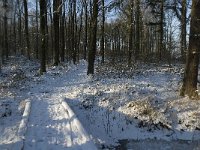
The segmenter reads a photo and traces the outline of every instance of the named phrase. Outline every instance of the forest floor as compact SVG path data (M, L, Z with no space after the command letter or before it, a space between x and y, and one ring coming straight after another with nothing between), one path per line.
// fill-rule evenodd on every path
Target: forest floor
M39 68L39 63L35 61L29 61L22 57L11 57L4 67L3 65L0 77L0 149L10 149L19 139L17 133L24 108L24 100L29 99L32 104L27 131L24 141L25 144L24 149L60 149L69 148L72 143L70 136L72 134L69 130L70 126L65 110L60 105L60 100L65 100L71 107L99 149L147 149L200 149L200 101L187 98L178 97L183 73L183 66L179 64L171 67L167 65L145 64L136 65L131 68L119 63L116 65L107 64L103 65L97 65L95 76L86 76L87 63L81 60L78 65L66 64L62 64L57 67L53 67L49 66L46 73L40 77L38 72ZM80 136L74 136L74 140L76 144L75 149L81 144Z

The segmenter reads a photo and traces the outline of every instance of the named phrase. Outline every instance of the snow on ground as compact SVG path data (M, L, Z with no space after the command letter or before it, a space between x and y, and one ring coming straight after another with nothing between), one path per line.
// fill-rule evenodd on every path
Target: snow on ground
M12 58L10 64L2 68L1 81L1 96L0 106L5 110L0 113L8 115L0 118L0 129L2 134L0 136L0 149L6 148L17 141L16 131L18 127L23 108L23 100L29 98L32 102L31 114L28 125L28 130L25 139L25 149L63 149L74 144L77 149L81 144L81 135L76 134L76 129L71 129L70 123L67 119L67 113L61 105L60 99L64 99L73 109L83 125L94 140L100 149L109 148L123 149L123 147L131 148L135 146L140 149L144 149L143 144L152 145L147 148L153 149L156 143L164 144L168 141L173 144L171 148L175 145L180 147L181 143L186 148L192 149L200 147L200 101L190 100L187 98L178 97L181 80L183 70L181 65L177 65L172 67L164 66L159 67L153 64L149 65L141 64L132 68L128 68L125 66L114 66L106 64L95 69L97 72L94 77L86 75L87 63L81 60L79 65L71 65L63 64L58 67L49 67L47 73L41 76L37 72L39 63L28 61L24 58ZM120 144L120 146L115 145Z
M2 71L0 74L0 134L0 149L8 149L13 143L17 143L19 139L17 135L17 131L20 123L24 108L24 101L26 97L24 93L26 93L26 88L28 88L28 84L27 84L31 78L31 72L38 68L38 63L34 62L31 62L22 57L19 58L11 57L9 61L8 60L4 66L3 65Z
M170 68L166 66L161 67L149 66L144 65L142 68L134 68L130 71L125 69L123 70L118 69L110 67L112 65L105 65L105 66L97 68L97 74L92 79L85 76L83 81L80 81L80 84L70 85L71 86L66 94L69 102L83 123L96 139L96 142L102 145L102 148L114 143L121 139L129 139L142 140L149 139L172 140L176 141L181 140L190 140L188 141L200 140L199 128L200 126L200 117L199 115L200 109L199 105L200 101L192 101L187 98L182 98L178 96L182 72L182 67L176 66ZM78 76L82 76L82 74L78 74Z
M12 81L18 84L13 87L9 87L9 90L12 90L23 99L28 98L31 102L31 110L29 119L27 125L27 132L25 133L24 142L23 140L25 150L29 150L33 149L42 150L46 149L51 150L59 149L83 150L81 149L95 150L95 147L89 138L85 137L85 133L83 133L80 127L80 124L76 124L75 120L76 120L75 116L69 116L68 111L67 113L62 104L62 99L64 99L62 92L66 92L63 89L66 85L69 78L67 75L67 67L63 66L57 67L51 67L45 75L39 76L36 70L32 72L32 77L29 71L33 69L30 64L30 68L25 68L27 64L23 64L27 61L24 57L21 67L24 67L22 70L27 70L23 74L24 78L28 78L30 80L24 81L22 86L26 86L24 88L18 87L22 80L18 80ZM9 123L2 124L1 129L3 134L0 135L1 140L0 149L19 149L19 143L21 143L18 133L19 123L21 119L22 115L15 112L13 115L5 116L5 118L2 114L2 118L6 120L11 120L18 116L17 123L13 125L14 129L11 131L9 130L13 128ZM24 101L19 101L17 107L22 107ZM16 76L11 74L6 67L2 69L7 71L9 75ZM6 96L5 100L6 104L8 100ZM2 81L8 78L5 77ZM5 85L8 81L5 83L1 82ZM16 61L15 59L10 61ZM3 91L1 95L4 95ZM13 98L12 101L16 101ZM9 110L12 111L11 107Z

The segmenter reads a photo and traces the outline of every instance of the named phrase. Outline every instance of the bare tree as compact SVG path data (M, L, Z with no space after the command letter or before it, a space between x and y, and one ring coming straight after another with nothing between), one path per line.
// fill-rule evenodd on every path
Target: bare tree
M41 62L40 73L43 74L43 72L46 72L46 50L45 52L46 46L46 30L45 32L46 24L46 16L45 18L46 11L44 10L48 9L46 7L46 0L40 0L40 27L41 43Z
M26 42L27 48L26 46L27 54L28 59L30 59L30 44L28 26L28 11L27 0L23 0L24 6L24 10L25 24L25 28Z
M98 9L98 0L93 0L93 8L91 22L90 38L88 58L88 68L87 72L88 76L90 74L94 74L94 66L96 51L96 43L97 29L97 25Z
M54 55L55 55L54 58L54 65L56 65L56 66L60 63L59 56L60 47L59 40L59 22L60 22L59 20L60 16L59 18L60 12L60 0L53 0L53 16L54 32Z
M105 32L104 34L105 30L104 32L105 28L105 9L104 0L101 0L102 6L102 16L101 31L101 47L100 47L102 59L101 57L101 63L104 63L104 55L105 51L104 53L105 49L104 46L105 48L105 43L104 45L105 41Z
M190 29L189 43L189 47L188 51L186 64L184 77L183 82L183 84L180 95L182 96L187 95L190 97L198 97L197 88L197 83L199 59L200 45L200 17L199 19L200 13L200 1L194 0L192 2L191 18Z

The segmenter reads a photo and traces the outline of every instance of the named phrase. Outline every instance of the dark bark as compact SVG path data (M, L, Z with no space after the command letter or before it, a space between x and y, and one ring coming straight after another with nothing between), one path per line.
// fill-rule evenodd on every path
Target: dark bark
M162 58L162 52L164 47L163 44L163 36L164 32L163 31L163 27L164 13L164 0L161 0L160 9L160 25L159 23L160 27L159 28L160 32L160 36L159 39L160 37L159 46L159 53L158 56L160 62Z
M39 31L38 18L38 0L36 0L36 41L35 52L36 54L35 55L37 60L39 57L38 53L39 49Z
M50 52L51 50L51 54L52 58L51 56L52 59L54 55L54 38L53 25L53 16L52 9L51 5L49 7L50 16L51 28L50 30L51 34L51 46L50 50L51 48ZM49 0L49 3L51 4L51 0Z
M24 4L24 10L25 24L25 28L26 42L26 46L27 56L29 60L30 58L30 42L29 38L28 25L28 13L27 0L23 0Z
M128 54L129 52L128 57L128 66L130 66L132 61L133 45L133 13L134 7L133 9L134 5L132 0L131 5L131 9L130 18L129 33L129 50ZM138 43L139 44L140 44L139 39L140 41L139 36L140 38L139 33L139 8L137 8L138 13L136 17L138 19L137 22L138 20L137 25L137 36L136 47L137 51L135 55L137 56L134 58L138 59L139 47ZM138 5L140 4L138 3L139 1L137 1L137 5ZM140 6L136 6L138 7Z
M96 41L97 29L97 25L98 9L98 0L93 0L93 9L91 21L91 25L90 36L91 36L90 38L88 58L88 68L87 72L88 76L90 74L94 74L94 66L96 51Z
M49 33L48 28L48 18L47 5L47 0L45 0L45 4L46 2L45 7L46 5L45 10L45 33L46 37L45 35L46 40L45 38L46 46L46 58L49 58L50 55L48 50L49 46L49 41L48 43L49 39L49 36L48 31ZM49 62L49 59L48 60Z
M186 5L186 0L182 0L182 10L181 14L182 12L181 17L181 51L182 59L185 63L186 55L186 48L187 50L186 45L186 18L187 20L186 15L186 7L187 3Z
M43 74L43 72L46 72L46 51L45 53L46 45L46 36L45 38L46 30L45 32L46 24L46 19L45 15L46 5L46 0L40 0L40 26L41 42L41 62L40 73Z
M61 52L60 57L61 55L61 62L64 62L65 56L65 5L63 5L63 11L61 23ZM64 1L63 2L64 4Z
M85 16L85 27L84 42L84 53L83 54L84 60L86 60L87 52L87 45L88 41L87 43L88 37L88 9L87 0L84 0L84 4Z
M183 84L180 95L182 96L187 95L192 98L193 97L198 97L197 88L198 69L199 61L200 43L200 17L199 19L200 13L200 2L195 0L193 0L192 3L191 20L190 27L189 46L187 57L185 72L183 82Z
M135 44L135 60L138 60L139 59L140 47L140 31L141 33L140 28L140 0L136 0L136 37L135 41L136 39Z
M14 14L13 18L14 16L13 23L13 32L14 36L13 34L14 38L14 54L16 54L17 48L16 49L17 45L17 39L16 26L16 17L17 5L15 5L15 10Z
M3 53L3 45L4 41L2 32L3 30L3 24L0 20L0 70L2 65L3 55L2 56Z
M19 13L18 18L18 47L21 54L23 55L24 53L22 46L22 17L21 16L22 12L21 11L20 0L17 0L18 10L18 15Z
M3 52L2 53L3 57L2 61L4 62L4 57L8 58L9 49L8 46L8 23L7 12L8 4L7 0L4 0L3 3L3 8L5 9L4 16L4 45Z
M102 56L101 61L102 65L104 62L104 55L105 51L104 53L105 49L104 46L105 48L104 42L105 44L105 40L104 36L105 36L104 30L105 26L104 28L105 24L105 11L104 4L104 0L102 0L102 17L101 32L101 48L100 46L101 53L101 58Z
M72 16L72 36L71 34L72 38L72 48L73 52L72 50L73 63L76 64L77 58L77 48L76 50L77 46L77 41L76 36L77 38L76 34L77 36L77 21L76 16L77 18L76 13L76 0L73 0L73 6L72 4L73 9Z
M60 63L59 56L60 47L59 40L59 15L60 9L59 4L60 6L60 0L53 0L53 14L54 30L54 56L55 54L54 59L54 65L56 66Z
M77 49L78 49L77 53L77 57L79 61L80 56L81 44L81 37L82 33L83 19L83 8L82 6L80 17L80 24L78 34L77 32L78 36Z

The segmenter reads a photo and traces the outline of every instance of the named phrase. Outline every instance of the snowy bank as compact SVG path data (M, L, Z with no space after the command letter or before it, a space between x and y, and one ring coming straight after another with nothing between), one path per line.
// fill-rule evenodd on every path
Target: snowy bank
M67 113L70 119L71 125L72 126L77 128L79 134L81 134L81 139L80 139L82 143L84 143L81 147L82 150L97 150L96 146L95 145L91 139L88 134L85 130L81 123L73 111L69 106L66 101L68 99L63 99L61 103L62 103L62 105Z
M25 100L25 107L21 122L20 123L18 131L19 142L18 143L14 145L13 149L18 150L22 150L24 146L25 135L27 130L27 125L31 109L31 101L29 100Z

